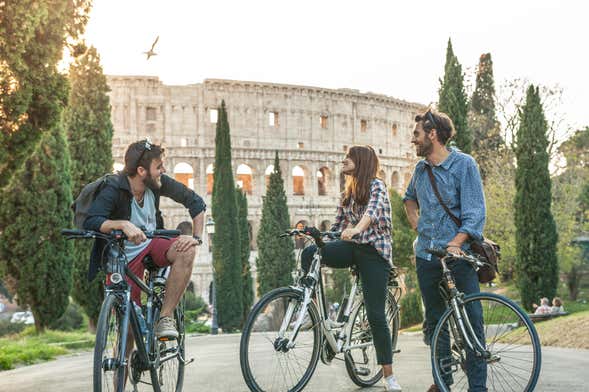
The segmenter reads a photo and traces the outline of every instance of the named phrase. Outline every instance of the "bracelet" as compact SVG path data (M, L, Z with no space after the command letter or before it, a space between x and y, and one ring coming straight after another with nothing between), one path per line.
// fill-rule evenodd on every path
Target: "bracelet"
M198 243L198 245L201 245L203 241L202 240L198 235L193 235L193 239L195 239Z

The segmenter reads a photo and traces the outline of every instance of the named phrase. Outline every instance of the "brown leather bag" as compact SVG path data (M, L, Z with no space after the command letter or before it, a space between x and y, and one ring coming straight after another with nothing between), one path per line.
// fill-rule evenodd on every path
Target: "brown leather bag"
M480 283L488 283L495 279L498 272L498 264L500 256L500 248L498 244L488 239L483 238L482 240L474 240L470 242L471 251L484 261L485 265L481 267L477 270L478 278ZM426 168L432 187L437 198L443 208L457 226L461 228L461 220L452 213L443 201L439 193L431 167L426 164Z

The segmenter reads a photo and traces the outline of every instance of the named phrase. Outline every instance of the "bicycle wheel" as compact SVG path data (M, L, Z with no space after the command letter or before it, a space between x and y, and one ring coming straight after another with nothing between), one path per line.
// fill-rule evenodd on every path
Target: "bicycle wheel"
M382 367L378 364L375 347L372 343L372 334L365 310L363 301L352 313L350 317L352 328L348 338L348 345L352 346L362 344L371 343L368 346L357 349L352 349L345 354L345 359L346 369L351 380L357 385L361 387L368 387L373 385L382 378ZM392 344L392 351L395 352L397 343L399 327L399 312L397 303L393 293L389 291L385 305L385 313L391 334Z
M303 316L303 321L295 342L295 347L286 347L293 337L293 330L295 323L302 311L302 293L292 288L285 287L276 289L266 294L252 309L245 324L240 343L240 361L242 373L245 381L250 390L254 392L288 391L292 392L301 391L309 381L316 367L319 358L321 341L320 321L318 312L313 302L310 302ZM278 336L282 325L287 326L283 337ZM287 314L291 314L290 318L286 321Z
M464 313L470 319L473 311L483 312L483 326L473 323L473 327L479 336L479 340L486 345L485 358L477 357L467 346L465 340L459 332L459 325L451 308L445 311L437 325L432 338L431 350L432 356L432 367L435 381L442 391L449 391L451 385L452 391L467 391L469 387L468 373L473 374L471 383L479 387L487 386L488 391L510 390L517 391L533 391L539 376L541 364L541 347L536 330L526 314L512 301L504 297L490 293L479 293L466 296L464 300ZM477 369L481 374L480 381L476 378ZM468 338L473 340L470 333Z
M154 368L150 371L154 392L182 392L184 375L185 343L184 312L184 297L174 311L174 315L178 332L178 337L176 340L160 341L155 338L154 347L156 362ZM159 310L155 313L159 316Z
M123 392L125 379L125 367L119 364L118 357L121 350L120 344L121 330L122 312L119 300L115 295L108 295L104 300L101 309L97 325L96 340L94 353L93 376L93 387L94 392L112 391L117 392Z

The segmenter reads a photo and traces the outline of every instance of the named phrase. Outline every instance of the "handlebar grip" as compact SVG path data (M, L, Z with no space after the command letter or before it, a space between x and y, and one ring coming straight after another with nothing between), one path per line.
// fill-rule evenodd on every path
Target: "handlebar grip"
M159 229L149 232L145 233L147 237L178 237L182 233L178 230L171 230Z
M426 252L431 254L440 258L444 257L447 255L447 251L445 249L439 248L430 248L426 249Z

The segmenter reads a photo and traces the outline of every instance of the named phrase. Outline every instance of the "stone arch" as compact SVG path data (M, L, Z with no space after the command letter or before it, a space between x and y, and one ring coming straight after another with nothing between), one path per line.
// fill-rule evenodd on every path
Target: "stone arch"
M266 191L269 185L270 175L271 174L272 174L274 170L274 166L272 164L268 166L267 166L264 172L265 181L265 185Z
M395 171L394 171L391 176L391 186L393 189L398 190L399 188L400 177L399 172Z
M251 167L246 164L240 164L237 168L236 175L236 179L237 185L241 187L248 195L252 195L253 181L253 172Z
M378 172L378 176L382 181L386 183L386 174L384 170L385 169L380 169Z
M209 164L206 168L206 190L207 194L212 194L214 183L214 168L213 164Z
M406 172L404 176L404 188L407 188L411 180L412 176L413 175L409 172Z
M291 171L293 188L293 195L305 195L305 178L307 173L303 166L299 165L295 165Z
M329 191L329 186L330 182L331 172L329 168L324 166L320 168L317 172L317 179L318 195L321 196L328 195Z
M300 250L302 250L305 246L306 239L302 236L295 236L295 249ZM308 220L304 219L300 219L295 223L294 228L299 229L299 230L304 228L304 227L309 225L309 224Z
M173 171L175 180L183 184L191 189L194 189L194 176L193 178L194 171L191 165L185 162L180 162L175 165Z

